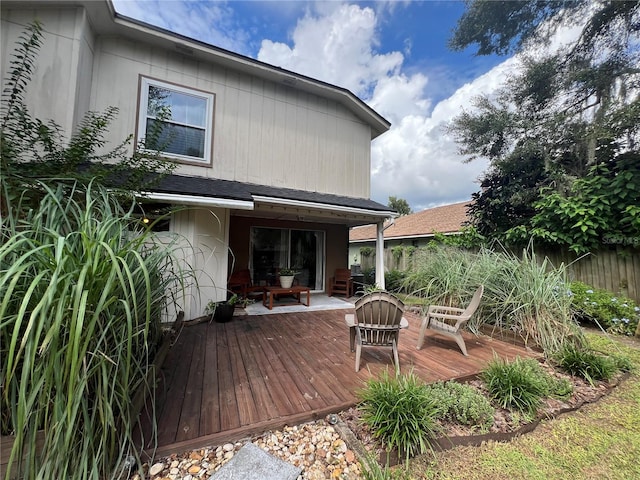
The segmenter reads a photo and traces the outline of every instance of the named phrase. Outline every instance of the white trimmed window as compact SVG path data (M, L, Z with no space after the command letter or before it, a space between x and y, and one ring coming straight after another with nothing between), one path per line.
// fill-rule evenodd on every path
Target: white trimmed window
M138 141L143 143L147 150L158 150L175 160L192 163L210 164L213 133L213 120L214 94L194 90L148 78L141 77L141 86L138 125Z

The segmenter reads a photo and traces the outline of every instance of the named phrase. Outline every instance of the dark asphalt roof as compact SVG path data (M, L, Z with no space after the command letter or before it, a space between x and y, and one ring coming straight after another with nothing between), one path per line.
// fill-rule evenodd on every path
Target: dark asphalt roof
M194 195L215 198L220 198L247 201L253 201L253 195L323 204L394 213L389 207L369 199L351 197L292 189L211 178L185 176L172 174L164 177L151 189L155 192L188 195Z

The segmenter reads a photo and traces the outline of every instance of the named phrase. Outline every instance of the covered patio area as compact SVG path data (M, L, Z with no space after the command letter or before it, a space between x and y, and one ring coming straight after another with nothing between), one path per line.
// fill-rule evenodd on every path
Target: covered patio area
M389 349L363 348L360 372L354 372L354 355L349 348L349 333L344 323L344 313L353 313L353 309L328 310L237 316L229 323L205 323L183 327L168 354L161 369L155 413L158 430L157 447L149 441L152 410L144 409L140 418L145 441L143 448L146 453L163 456L209 445L218 445L266 431L317 419L357 404L357 392L368 378L377 376L386 368L394 368ZM464 357L453 340L429 333L422 350L416 350L420 319L416 314L406 313L410 326L401 332L399 347L401 370L407 372L411 370L427 382L452 379L462 379L476 375L496 355L508 359L538 355L520 346L485 336L476 337L470 334L465 335L469 357Z

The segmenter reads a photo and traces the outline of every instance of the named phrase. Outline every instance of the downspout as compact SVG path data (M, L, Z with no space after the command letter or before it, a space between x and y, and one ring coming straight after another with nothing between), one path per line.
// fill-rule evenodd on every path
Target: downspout
M395 218L391 218L389 223L385 226L383 221L377 223L376 248L375 282L378 287L383 290L385 289L384 262L384 231L395 223Z

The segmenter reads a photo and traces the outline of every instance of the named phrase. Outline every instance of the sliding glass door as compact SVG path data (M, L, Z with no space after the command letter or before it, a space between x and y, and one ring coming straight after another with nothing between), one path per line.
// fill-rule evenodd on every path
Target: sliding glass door
M254 283L268 285L277 283L276 275L279 268L287 267L294 268L298 273L296 277L299 285L308 286L313 290L322 290L324 283L324 266L325 236L323 231L252 227L251 232L251 266Z

